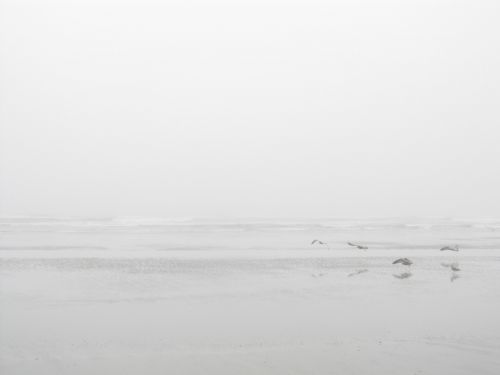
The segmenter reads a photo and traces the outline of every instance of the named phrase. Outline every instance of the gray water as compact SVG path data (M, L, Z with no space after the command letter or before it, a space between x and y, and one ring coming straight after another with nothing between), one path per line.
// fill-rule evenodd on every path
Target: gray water
M179 250L311 250L319 248L309 245L314 238L327 242L330 249L347 249L346 242L351 241L362 243L373 249L399 250L418 249L436 250L444 245L459 244L461 249L500 249L500 220L404 219L383 219L361 220L331 219L316 220L250 219L231 220L185 219L174 220L155 218L89 218L85 219L67 218L19 218L0 218L0 250L156 250L160 251Z

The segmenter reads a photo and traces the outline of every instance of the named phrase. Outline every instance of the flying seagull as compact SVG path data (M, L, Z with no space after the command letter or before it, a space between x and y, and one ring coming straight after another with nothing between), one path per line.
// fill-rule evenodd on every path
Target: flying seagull
M406 258L400 258L396 260L391 264L401 264L410 267L413 263L410 259Z
M441 248L440 247L440 251L453 251L458 252L459 250L459 249L458 245L453 246L455 247L449 246L445 246Z
M329 249L329 247L327 243L316 239L312 241L311 244L312 245L316 244L320 245L324 245L325 246Z
M348 245L351 246L356 247L358 249L362 250L366 250L369 248L366 246L355 244L351 242L347 242Z

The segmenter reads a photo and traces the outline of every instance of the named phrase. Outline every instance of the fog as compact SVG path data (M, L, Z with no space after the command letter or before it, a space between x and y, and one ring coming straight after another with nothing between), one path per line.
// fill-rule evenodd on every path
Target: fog
M419 216L492 217L500 213L500 88L500 6L497 1L366 1L138 1L22 1L0 0L0 215L24 215L212 217L342 217Z

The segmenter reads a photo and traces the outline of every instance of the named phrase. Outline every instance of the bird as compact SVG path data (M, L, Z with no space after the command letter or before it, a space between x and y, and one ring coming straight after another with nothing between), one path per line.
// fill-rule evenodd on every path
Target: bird
M401 264L407 266L411 266L413 263L410 259L406 258L400 258L396 260L391 264Z
M328 248L329 248L328 244L325 242L324 242L316 239L312 241L311 244L312 245L316 244L320 245L324 245Z
M453 246L455 247L449 246L445 246L441 248L440 247L440 251L453 251L458 252L459 250L459 249L458 245Z
M456 263L455 263L450 266L451 270L455 272L460 271L459 265Z
M355 244L351 242L347 242L348 245L351 246L355 247L361 250L366 250L369 248L366 246Z

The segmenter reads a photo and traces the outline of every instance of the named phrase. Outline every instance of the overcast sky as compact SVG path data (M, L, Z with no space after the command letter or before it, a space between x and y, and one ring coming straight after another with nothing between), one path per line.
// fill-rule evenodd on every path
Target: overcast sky
M500 6L498 1L393 0L267 1L192 1L106 0L24 1L0 0L0 215L143 216L188 217L342 217L411 216L500 217Z

